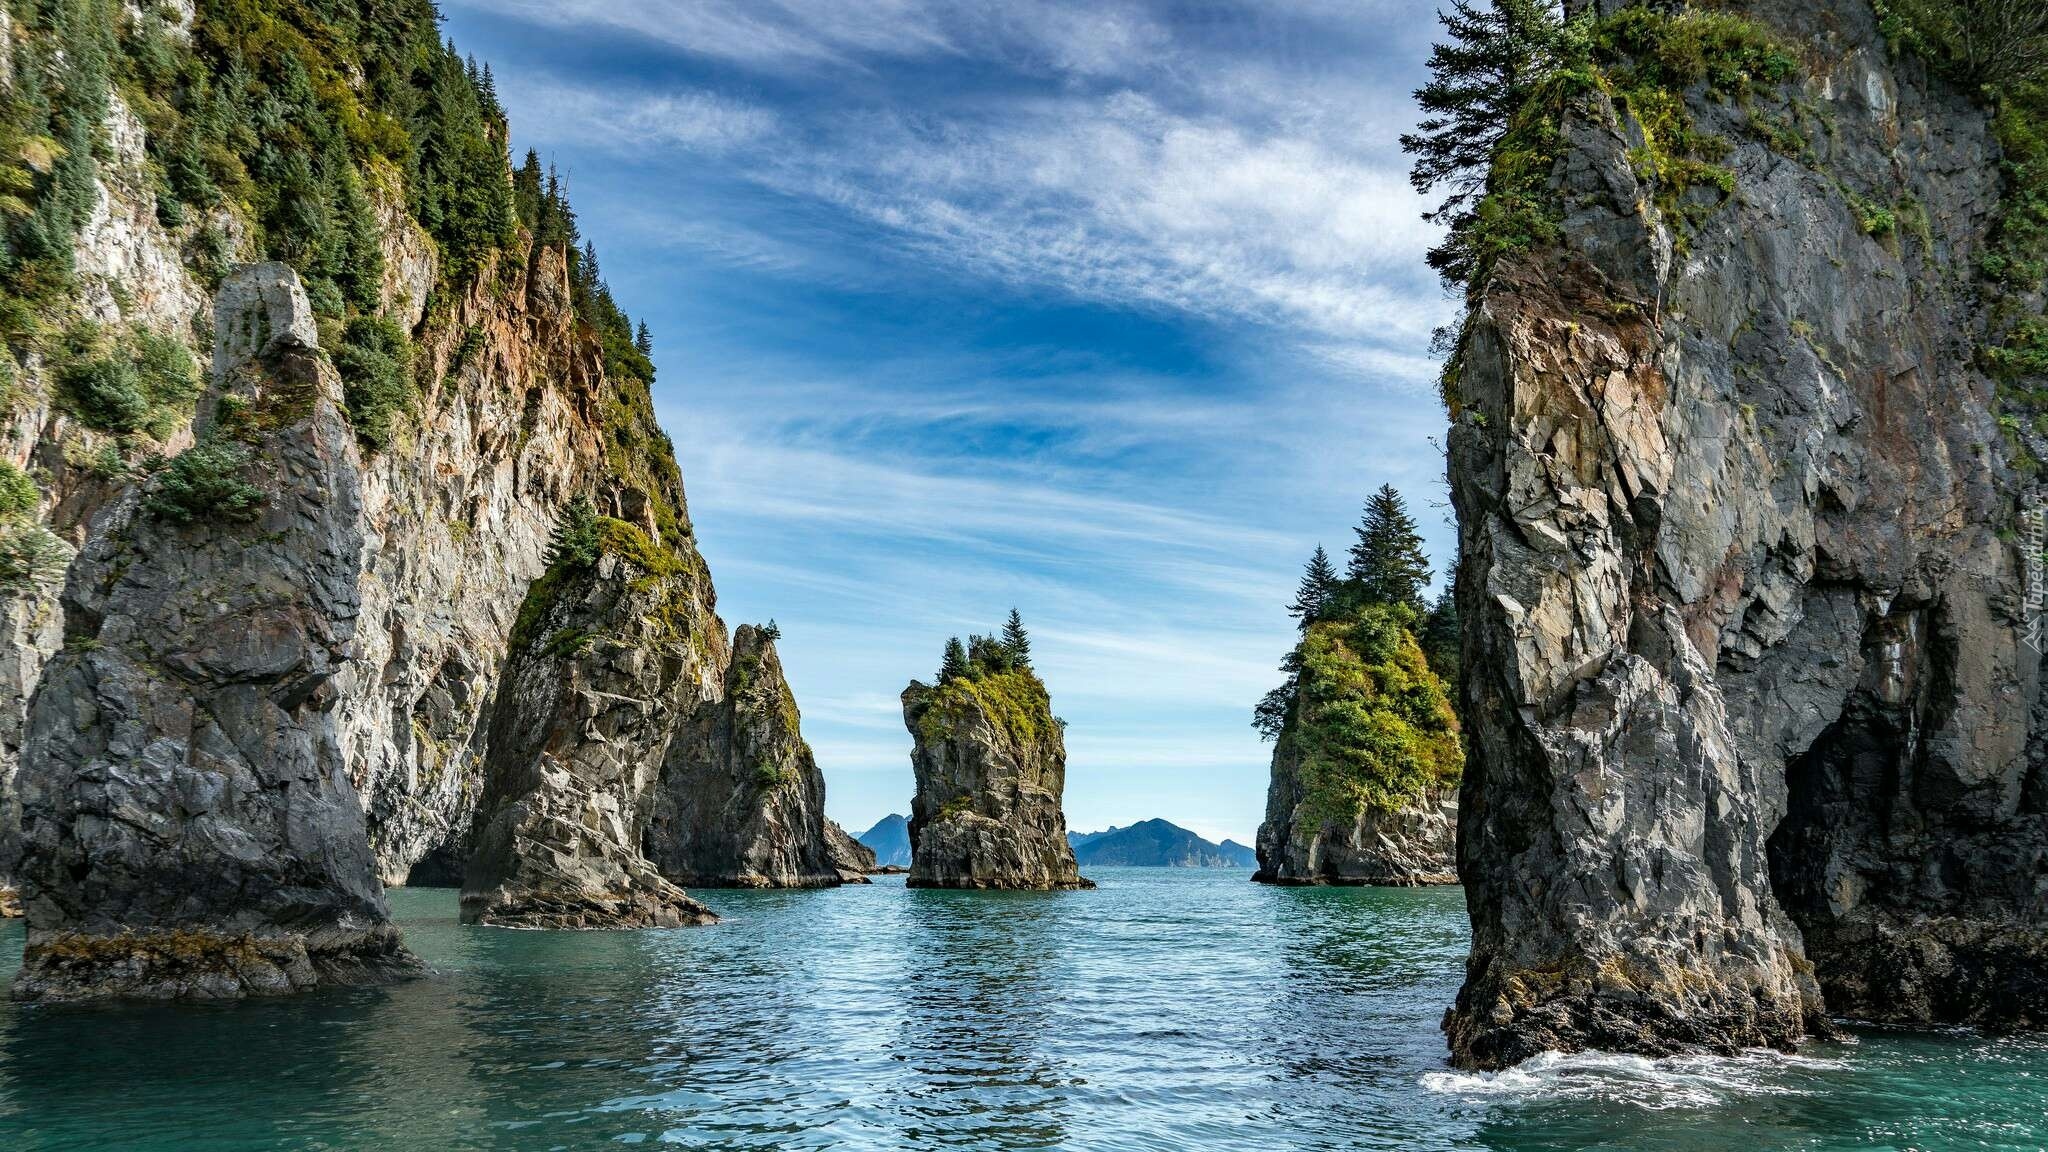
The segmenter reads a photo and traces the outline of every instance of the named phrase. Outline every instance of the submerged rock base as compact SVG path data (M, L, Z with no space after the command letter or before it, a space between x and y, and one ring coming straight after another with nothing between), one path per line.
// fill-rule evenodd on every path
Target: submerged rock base
M380 925L366 930L331 928L304 934L228 934L197 929L93 935L67 932L32 934L10 993L18 1000L50 1002L116 999L161 1000L227 1000L292 993L317 986L373 984L424 975L428 968L404 948L396 927Z
M1316 822L1297 801L1269 801L1269 815L1261 827L1258 846L1260 865L1252 880L1284 886L1367 886L1400 887L1457 884L1455 841L1457 810L1454 798L1429 797L1399 812L1362 811L1350 821ZM1277 773L1273 788L1278 791L1292 778ZM1277 817L1270 809L1280 805Z
M1000 820L969 812L946 816L921 828L916 844L915 859L906 881L907 887L982 890L1078 890L1095 888L1095 883L1079 875L1070 851L1063 857L1047 840L1019 838L1012 827Z

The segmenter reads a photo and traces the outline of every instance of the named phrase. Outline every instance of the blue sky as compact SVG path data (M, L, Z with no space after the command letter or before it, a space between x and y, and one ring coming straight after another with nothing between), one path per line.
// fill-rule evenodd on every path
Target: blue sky
M1069 721L1067 816L1081 830L1161 816L1211 837L1249 842L1262 816L1269 754L1247 722L1293 635L1284 607L1303 561L1318 541L1340 553L1366 492L1387 481L1405 492L1437 560L1452 555L1428 334L1455 310L1421 260L1432 238L1398 149L1434 25L1427 6L1378 0L862 0L445 0L449 36L493 68L515 137L559 165L617 298L654 332L658 409L680 452L694 520L729 623L777 619L783 658L828 784L828 812L856 832L908 803L913 786L897 696L911 677L931 677L947 636L995 629L1013 604L1023 612L1057 713Z

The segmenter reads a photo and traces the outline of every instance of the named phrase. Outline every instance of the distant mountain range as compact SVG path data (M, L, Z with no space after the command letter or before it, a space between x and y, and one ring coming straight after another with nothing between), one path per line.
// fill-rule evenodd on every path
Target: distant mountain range
M875 852L878 866L895 866L908 867L911 863L911 847L906 816L891 814L883 818L856 839Z
M1086 833L1068 833L1080 866L1191 867L1256 867L1256 854L1252 849L1227 839L1220 846L1162 819L1151 819L1122 828Z
M1151 819L1121 828L1114 827L1098 832L1071 832L1067 835L1079 865L1113 867L1208 867L1248 868L1257 866L1255 850L1228 839L1217 845L1163 819ZM912 860L907 817L891 813L856 838L876 853L878 865L908 867Z

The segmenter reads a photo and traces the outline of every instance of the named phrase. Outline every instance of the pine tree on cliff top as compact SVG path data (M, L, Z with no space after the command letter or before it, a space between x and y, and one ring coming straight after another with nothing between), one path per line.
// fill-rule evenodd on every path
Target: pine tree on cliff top
M1355 530L1357 541L1350 551L1347 574L1366 603L1409 606L1419 616L1423 610L1420 592L1428 582L1430 571L1417 527L1397 489L1385 484L1369 498L1361 524Z
M1432 671L1447 683L1454 685L1458 679L1461 656L1460 645L1460 627L1456 602L1456 583L1454 575L1431 607L1423 623L1418 639Z
M948 640L938 678L940 685L965 676L968 672L968 657L964 646L957 636Z
M1424 218L1450 224L1450 235L1428 253L1428 263L1453 287L1462 287L1476 265L1471 237L1493 159L1514 117L1536 87L1555 67L1564 25L1558 0L1455 0L1450 9L1438 15L1451 39L1433 46L1429 66L1433 77L1414 94L1425 116L1414 132L1401 136L1402 149L1415 157L1409 180L1419 193L1444 192L1443 201Z
M1295 599L1289 606L1289 613L1298 620L1300 629L1305 630L1329 609L1337 589L1340 577L1324 548L1318 544L1298 585Z
M1003 628L1002 642L1015 664L1021 667L1029 667L1030 643L1018 611L1013 607Z

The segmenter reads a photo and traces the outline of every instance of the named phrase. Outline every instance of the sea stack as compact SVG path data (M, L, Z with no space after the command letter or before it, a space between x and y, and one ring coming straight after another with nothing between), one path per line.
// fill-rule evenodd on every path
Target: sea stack
M106 511L72 570L65 595L65 646L48 665L28 714L20 773L27 939L23 966L11 989L15 999L228 999L421 972L389 921L360 802L347 769L334 708L356 635L365 534L357 439L342 409L342 381L320 350L313 312L295 272L280 263L241 267L218 291L213 386L201 404L194 445Z
M1048 692L1030 665L1028 640L1014 611L1003 636L951 641L936 685L913 681L902 695L905 721L914 740L913 763L917 786L909 824L913 859L907 883L913 887L1032 890L1092 888L1094 884L1081 877L1069 842L1062 805L1065 769L1064 724L1052 715Z
M701 572L658 544L655 525L597 516L588 503L577 503L556 533L549 570L531 589L515 630L492 716L480 835L465 878L460 918L466 923L533 928L647 928L711 923L717 918L657 871L640 849L673 718L716 691L719 630L709 611Z
M1385 485L1370 497L1343 572L1317 547L1289 608L1300 624L1300 639L1282 663L1289 679L1266 696L1255 711L1254 726L1275 742L1266 818L1257 835L1258 881L1290 885L1411 885L1455 883L1456 792L1464 756L1445 678L1455 679L1450 639L1456 635L1454 600L1445 595L1435 608L1424 608L1421 593L1430 572L1418 529L1398 491ZM1432 639L1428 655L1418 635Z
M858 853L834 850L824 809L825 785L811 749L800 733L801 717L775 648L780 629L745 625L736 630L719 698L700 707L678 727L663 767L646 838L649 856L665 874L686 885L701 887L821 887L866 882Z

